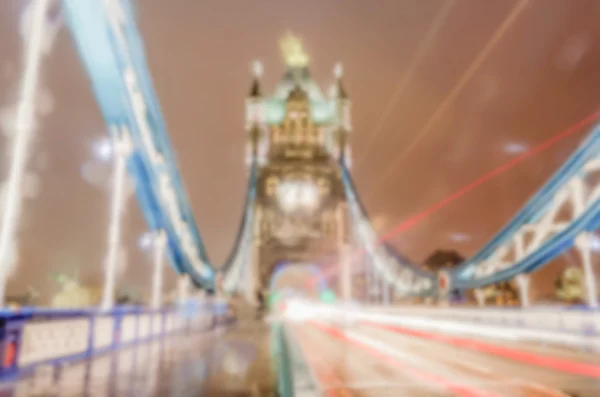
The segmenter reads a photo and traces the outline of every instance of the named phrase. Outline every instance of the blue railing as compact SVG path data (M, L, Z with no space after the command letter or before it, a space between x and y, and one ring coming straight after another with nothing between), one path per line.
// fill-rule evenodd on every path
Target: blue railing
M108 312L99 311L95 309L81 310L60 310L27 308L17 311L0 311L0 381L5 381L30 374L39 366L51 366L62 363L81 360L139 343L161 338L172 335L208 331L228 321L226 303L217 302L200 304L185 310L173 307L156 310L138 307L120 307Z

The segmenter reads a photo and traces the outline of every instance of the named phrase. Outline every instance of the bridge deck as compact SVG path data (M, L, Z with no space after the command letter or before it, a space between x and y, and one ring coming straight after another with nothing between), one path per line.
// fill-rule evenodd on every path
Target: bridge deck
M264 397L275 396L274 378L271 373L269 351L269 333L266 325L255 323L247 323L212 332L187 336L176 336L159 341L142 344L67 366L42 369L32 376L12 384L0 391L0 396L10 395L22 397L39 396L59 396L63 397L88 395L99 396L181 396Z

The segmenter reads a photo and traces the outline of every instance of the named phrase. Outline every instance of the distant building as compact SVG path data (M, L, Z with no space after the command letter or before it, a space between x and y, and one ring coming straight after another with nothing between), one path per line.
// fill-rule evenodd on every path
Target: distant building
M520 301L517 289L509 282L502 282L484 288L487 305L509 306L514 305L518 305ZM423 264L423 268L429 271L435 272L446 271L455 268L466 260L459 252L452 250L444 250L440 249L433 252L430 256L426 258ZM459 291L451 291L451 300L463 300L467 298L467 295ZM469 296L469 300L474 300L474 296Z
M58 293L54 295L51 301L51 307L64 309L71 308L83 308L97 306L100 302L101 294L101 290L80 285L76 280L67 280L61 283L61 289Z
M465 259L461 254L454 250L449 250L437 249L425 259L422 266L425 270L436 273L450 270L460 265ZM456 290L452 290L450 293L450 300L455 301L463 301L466 297L462 291Z

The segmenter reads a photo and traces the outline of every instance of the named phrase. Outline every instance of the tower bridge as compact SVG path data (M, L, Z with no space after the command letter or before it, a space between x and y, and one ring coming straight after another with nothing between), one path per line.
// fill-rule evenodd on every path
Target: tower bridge
M224 265L211 262L192 212L145 60L143 42L136 25L135 3L128 0L62 0L60 6L116 149L111 215L102 303L98 307L62 309L32 308L0 311L0 381L20 395L35 395L60 390L69 395L105 394L192 395L202 390L210 395L287 396L377 396L392 395L484 397L598 395L600 319L592 256L600 214L600 189L598 182L600 130L597 126L566 163L489 243L458 267L444 272L433 273L411 262L386 241L395 231L380 237L375 232L352 179L352 131L350 98L344 87L342 65L335 65L331 86L324 90L311 78L309 57L298 38L289 34L279 42L286 67L283 76L271 91L263 86L261 63L255 63L246 104L245 134L248 177L244 209L232 250ZM128 177L133 182L138 201L153 237L152 301L148 307L122 307L115 305L116 263L123 209L123 188ZM529 275L569 248L580 253L585 284L585 308L536 307L529 300ZM272 289L285 266L305 269L311 280L303 286L335 289L340 299L326 304L284 288L286 307L273 309L268 319L244 322L236 310L235 296L254 303L256 292ZM486 308L482 288L501 282L517 282L521 308ZM164 305L162 277L165 257L179 276L177 306ZM478 299L475 305L457 305L450 300L451 292L472 290ZM36 17L43 22L51 1L32 1ZM129 382L133 377L147 380L143 386Z
M283 261L293 263L318 262L327 253L338 250L347 244L349 231L341 171L338 162L348 162L350 154L348 139L350 132L349 109L350 103L343 88L341 72L337 76L329 96L325 96L316 83L312 80L308 66L308 58L297 38L288 35L281 44L286 63L285 74L273 91L273 96L263 96L259 74L255 74L247 104L250 162L258 166L256 201L254 205L256 226L254 230L256 282L259 290L266 287L276 264Z

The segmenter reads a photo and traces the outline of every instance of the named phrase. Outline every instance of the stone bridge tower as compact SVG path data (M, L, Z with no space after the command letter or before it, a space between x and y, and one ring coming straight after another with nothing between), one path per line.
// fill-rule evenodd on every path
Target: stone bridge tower
M247 104L248 159L254 154L258 164L258 173L254 228L253 284L256 289L267 290L274 268L281 264L296 264L320 262L327 256L337 252L347 243L349 227L339 162L350 162L350 149L348 145L350 130L350 103L342 84L342 68L338 65L335 69L335 78L327 97L312 79L308 66L309 60L298 38L288 35L279 42L286 65L285 73L270 96L264 96L260 80L263 66L255 64L253 81Z

